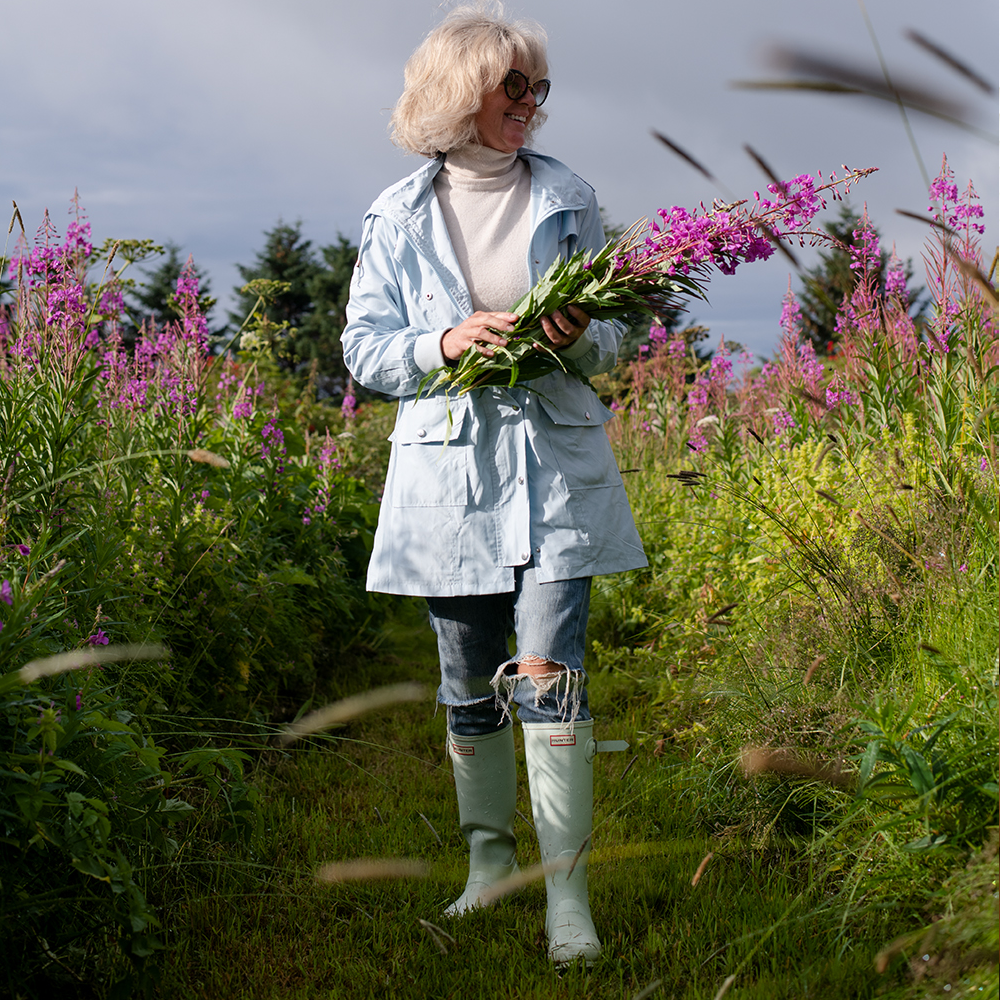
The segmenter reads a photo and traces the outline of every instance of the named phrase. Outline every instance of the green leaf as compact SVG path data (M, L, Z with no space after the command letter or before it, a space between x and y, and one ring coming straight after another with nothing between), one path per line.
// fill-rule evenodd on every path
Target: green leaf
M861 757L859 768L859 787L863 791L869 783L876 762L878 758L880 746L879 742L872 740L868 745Z
M49 762L57 768L83 777L87 776L86 772L75 763L71 761L63 759L54 759Z
M933 772L924 757L910 747L903 745L902 754L908 766L910 783L919 796L924 796L933 792L935 788L935 782Z
M164 800L159 807L158 812L164 815L169 822L177 822L182 820L189 814L195 811L195 807L184 800L174 798Z
M314 587L318 586L316 579L299 567L291 565L287 565L269 574L271 580L275 583L285 585L304 585Z
M948 838L946 834L940 834L936 835L930 834L903 845L902 849L906 851L913 852L932 849L941 846L946 842Z

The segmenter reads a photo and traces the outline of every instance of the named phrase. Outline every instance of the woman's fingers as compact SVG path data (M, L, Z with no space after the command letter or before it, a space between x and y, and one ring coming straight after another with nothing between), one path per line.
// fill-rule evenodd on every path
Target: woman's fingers
M448 360L457 360L468 348L473 347L485 356L491 357L495 354L490 345L505 347L508 342L502 333L513 331L518 318L516 314L504 312L487 312L477 311L458 326L446 331L441 340L442 351Z
M556 347L565 347L576 341L582 334L590 322L590 316L576 305L568 305L565 311L556 310L548 317L543 317L541 321L542 328L551 344Z

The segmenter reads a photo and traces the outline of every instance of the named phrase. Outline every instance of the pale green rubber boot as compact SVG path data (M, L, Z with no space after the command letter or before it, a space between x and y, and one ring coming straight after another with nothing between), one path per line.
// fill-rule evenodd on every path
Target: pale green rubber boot
M516 771L512 725L499 732L469 737L448 733L448 746L453 766L461 828L470 850L470 864L467 884L461 896L444 911L446 916L459 916L480 905L483 894L498 882L518 872L515 856L516 843L513 830L516 802Z
M600 955L601 945L590 914L586 867L590 844L576 857L592 830L593 796L593 762L596 746L592 738L593 720L573 723L572 728L533 723L523 724L527 766L533 814L543 864L558 866L545 877L547 896L546 928L549 957L558 965L566 965L582 957L588 965Z

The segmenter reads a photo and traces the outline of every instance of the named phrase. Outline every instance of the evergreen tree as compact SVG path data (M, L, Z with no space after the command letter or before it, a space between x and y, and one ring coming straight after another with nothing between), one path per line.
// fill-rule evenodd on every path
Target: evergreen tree
M278 224L265 235L265 247L257 252L254 264L248 266L237 264L237 269L245 283L258 279L285 282L288 288L277 294L264 310L264 315L268 321L277 325L287 324L291 338L286 355L278 360L282 367L294 370L302 360L298 350L298 337L302 327L314 309L311 284L321 270L310 241L302 238L301 221L288 226L279 220ZM238 329L256 303L256 296L243 292L241 285L235 289L238 306L236 311L230 313L230 322L233 330Z
M322 390L335 395L349 376L344 364L340 337L346 322L346 307L349 296L351 279L358 255L358 248L342 235L338 233L337 242L320 248L323 266L312 278L309 287L312 297L313 309L303 322L296 344L299 356L304 360L315 361Z
M320 393L338 395L346 385L348 374L343 362L340 336L345 324L350 281L359 250L346 238L339 234L335 243L314 250L312 242L302 237L301 222L289 225L280 222L270 231L265 233L265 246L257 254L253 266L236 265L245 282L260 278L287 283L288 287L263 311L266 319L276 325L287 324L283 355L275 360L287 371L306 371L314 367ZM257 298L236 289L239 311L230 314L232 329L237 329L255 304Z

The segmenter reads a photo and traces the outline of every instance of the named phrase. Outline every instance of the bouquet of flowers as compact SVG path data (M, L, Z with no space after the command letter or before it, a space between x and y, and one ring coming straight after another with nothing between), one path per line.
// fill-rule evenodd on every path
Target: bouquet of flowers
M520 317L513 331L506 334L507 347L492 346L493 358L470 348L455 366L443 366L428 374L421 383L420 394L453 389L462 394L483 386L519 387L557 369L585 378L572 361L551 348L540 325L541 318L574 303L594 319L612 319L637 310L656 315L681 305L686 296L705 298L705 288L713 268L732 275L740 263L769 258L780 241L816 244L833 240L828 234L808 229L812 218L827 205L822 193L841 200L851 186L877 168L851 170L845 166L843 177L802 174L789 181L768 184L773 201L757 194L750 208L746 200L707 209L702 204L693 214L678 206L657 212L661 222L641 220L593 257L586 251L554 262L538 283L509 310Z

